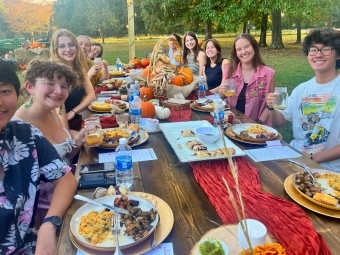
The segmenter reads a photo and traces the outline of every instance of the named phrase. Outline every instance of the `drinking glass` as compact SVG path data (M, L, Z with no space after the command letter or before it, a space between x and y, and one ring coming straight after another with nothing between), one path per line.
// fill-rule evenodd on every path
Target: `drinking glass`
M94 61L93 61L95 65L100 63L101 62L101 58L94 58Z
M228 79L225 81L226 87L226 91L224 92L225 96L230 97L234 96L236 92L236 85L234 79Z
M277 101L274 103L273 108L278 110L282 110L286 109L287 105L288 98L287 87L276 87L274 92L277 96Z
M101 133L102 129L100 122L99 117L92 117L85 119L85 141L88 146L92 147L96 147L100 145L102 143L103 139L102 132Z

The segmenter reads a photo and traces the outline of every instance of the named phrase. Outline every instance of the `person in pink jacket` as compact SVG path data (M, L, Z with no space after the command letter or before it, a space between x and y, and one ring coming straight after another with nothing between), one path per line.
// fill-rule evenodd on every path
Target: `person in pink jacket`
M261 124L271 125L268 109L266 109L266 98L268 93L273 93L275 86L275 71L271 68L265 65L260 54L258 43L252 35L244 33L235 38L231 55L230 64L224 67L223 74L223 80L219 90L219 94L221 98L226 98L227 103L233 108L235 108L258 123ZM234 96L225 96L226 88L226 79L233 79L236 87Z

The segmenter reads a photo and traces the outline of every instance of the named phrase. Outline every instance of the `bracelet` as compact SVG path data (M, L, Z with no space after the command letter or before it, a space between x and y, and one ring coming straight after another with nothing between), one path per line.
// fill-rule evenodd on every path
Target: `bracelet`
M73 110L70 110L75 113L76 116L77 112Z
M266 108L271 111L275 110L276 109L269 107L266 103Z
M313 153L310 153L310 159L313 160Z
M262 120L258 119L256 119L255 122L262 125L264 124Z

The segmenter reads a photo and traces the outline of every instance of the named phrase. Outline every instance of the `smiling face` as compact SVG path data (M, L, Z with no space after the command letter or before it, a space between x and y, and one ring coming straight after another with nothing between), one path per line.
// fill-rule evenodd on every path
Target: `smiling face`
M88 54L91 50L91 43L89 39L90 38L88 38L84 36L81 36L77 38L77 40L79 44L81 49L85 55L86 57Z
M94 45L91 46L91 51L89 52L87 57L91 59L93 59L99 56L102 50L100 46Z
M235 44L235 48L238 59L243 63L251 63L251 62L254 57L255 53L253 48L249 40L242 38L238 40L237 40Z
M76 56L77 49L77 45L73 42L69 36L60 36L59 38L58 36L57 51L58 55L62 60L64 62L67 64L72 65L74 60Z
M196 42L195 38L189 35L186 35L185 40L185 46L190 50L191 50L196 46Z
M169 47L172 49L176 49L176 46L174 42L172 41L173 40L176 40L175 36L172 36L169 38L173 39L171 40L169 40Z
M25 85L26 89L32 96L34 100L34 104L42 105L50 110L60 107L66 100L69 94L69 90L70 86L67 84L65 76L58 78L55 73L53 79L48 79L45 77L40 77L36 79L35 84L32 84L26 80Z
M312 44L311 47L315 47L320 50L315 54L317 55L311 54L315 56L310 56L310 54L308 54L307 58L309 62L309 63L314 71L320 73L334 72L337 59L340 59L340 56L337 56L337 54L336 50L331 47L330 46L331 51L330 55L326 56L325 56L321 53L320 49L326 45L320 44Z
M206 50L205 52L207 57L212 58L216 58L218 53L218 51L213 42L211 41L209 41L206 45Z
M0 130L6 126L6 125L14 115L16 111L17 107L17 95L14 86L10 84L6 84L2 82L0 82Z

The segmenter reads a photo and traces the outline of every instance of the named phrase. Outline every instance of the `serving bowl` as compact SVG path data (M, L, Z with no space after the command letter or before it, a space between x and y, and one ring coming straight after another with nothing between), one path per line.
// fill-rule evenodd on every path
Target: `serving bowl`
M217 128L213 127L200 127L196 129L196 133L200 140L205 143L214 143L220 138L220 134Z

